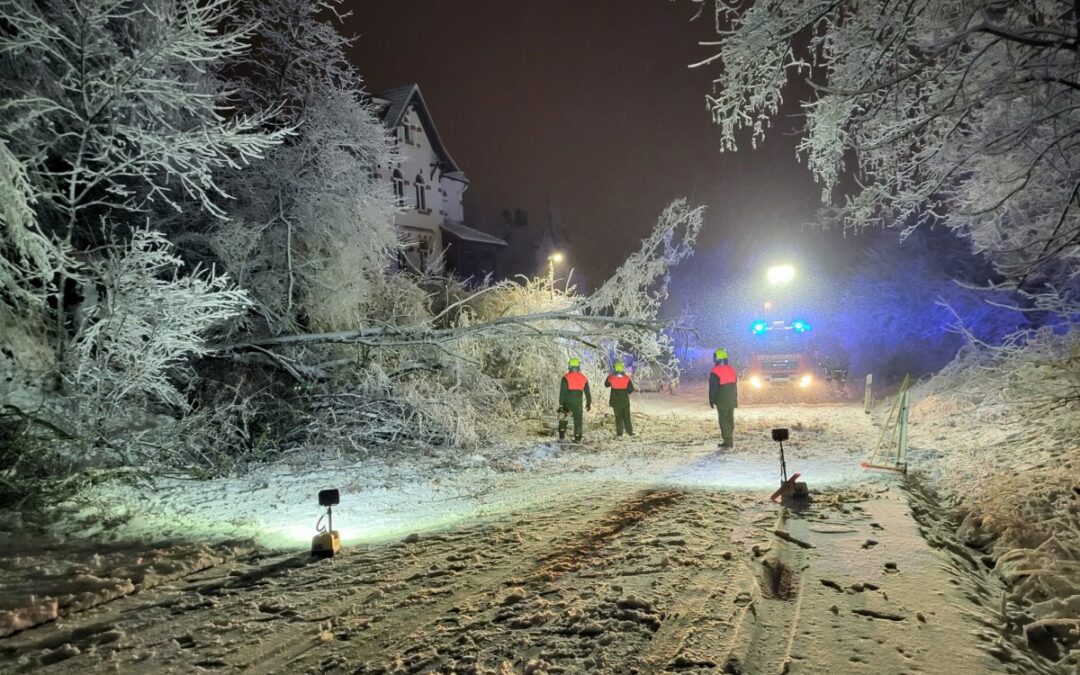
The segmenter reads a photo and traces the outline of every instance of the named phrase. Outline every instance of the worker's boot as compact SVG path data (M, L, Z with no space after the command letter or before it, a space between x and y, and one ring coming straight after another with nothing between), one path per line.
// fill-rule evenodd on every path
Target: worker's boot
M575 435L574 437L574 441L579 443L581 442L583 437L580 435Z

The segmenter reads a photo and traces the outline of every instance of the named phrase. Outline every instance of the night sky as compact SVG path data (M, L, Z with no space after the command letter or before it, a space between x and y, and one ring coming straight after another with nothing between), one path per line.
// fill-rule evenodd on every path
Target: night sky
M645 235L664 206L679 195L709 206L695 269L711 269L708 260L716 259L716 276L700 281L716 285L774 258L789 257L806 266L838 270L859 244L801 225L811 220L819 203L819 189L795 159L792 134L776 134L756 150L720 153L719 134L704 106L713 79L709 67L691 70L687 66L711 53L697 41L715 39L711 14L690 22L697 5L684 0L545 0L539 3L502 0L380 1L355 2L345 32L358 36L352 56L373 93L412 82L419 83L445 145L472 181L465 203L467 224L499 235L498 214L503 208L526 208L533 228L543 222L548 202L557 208L572 240L567 252L574 267L594 283L602 280ZM794 117L783 124L793 129L800 123Z

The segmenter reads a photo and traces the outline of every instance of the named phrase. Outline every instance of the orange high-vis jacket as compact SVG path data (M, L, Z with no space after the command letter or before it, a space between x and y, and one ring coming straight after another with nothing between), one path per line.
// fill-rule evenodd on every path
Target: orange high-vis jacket
M721 364L716 366L712 369L711 374L717 377L720 385L737 383L737 373L734 367L728 364Z

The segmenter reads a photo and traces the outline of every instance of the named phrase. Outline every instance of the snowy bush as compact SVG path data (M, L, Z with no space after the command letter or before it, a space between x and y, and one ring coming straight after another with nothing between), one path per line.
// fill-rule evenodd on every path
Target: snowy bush
M1055 641L1075 649L1080 642L1075 609L1080 595L1075 573L1080 562L1080 511L1077 507L1076 477L1080 464L1076 438L1080 438L1080 330L1074 328L1065 333L1047 328L1016 335L1002 346L991 347L972 341L946 369L917 390L912 414L913 461L926 468L935 485L953 499L963 518L958 532L967 544L987 551L995 560L995 568L1010 588L1007 619L1042 649ZM943 452L926 452L946 439L951 445Z
M248 302L244 294L229 287L228 280L206 269L179 275L181 263L161 234L138 229L129 242L88 267L87 274L99 283L98 302L81 315L81 326L70 345L62 397L48 388L48 370L56 365L42 342L28 344L21 325L6 334L1 358L6 368L0 392L0 443L6 468L0 476L0 502L11 502L18 494L37 498L81 486L87 477L79 472L94 466L141 466L148 469L190 457L184 446L195 438L192 432L201 432L199 454L220 452L232 439L222 432L240 407L229 410L222 420L212 420L205 414L190 417L190 404L178 384L188 377L188 361L206 351L206 338L214 328L241 312Z

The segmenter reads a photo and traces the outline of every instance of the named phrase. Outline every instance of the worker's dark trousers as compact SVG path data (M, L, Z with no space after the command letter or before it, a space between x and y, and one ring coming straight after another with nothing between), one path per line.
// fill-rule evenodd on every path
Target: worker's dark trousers
M579 439L583 434L583 402L579 400L577 401L570 401L566 407L569 409L573 419L573 427L575 439Z
M723 444L729 446L733 445L734 417L734 408L731 407L717 406L718 422L722 437Z
M630 406L629 401L625 403L613 403L612 407L615 419L616 431L616 436L622 436L624 432L633 435L633 429L631 419Z

